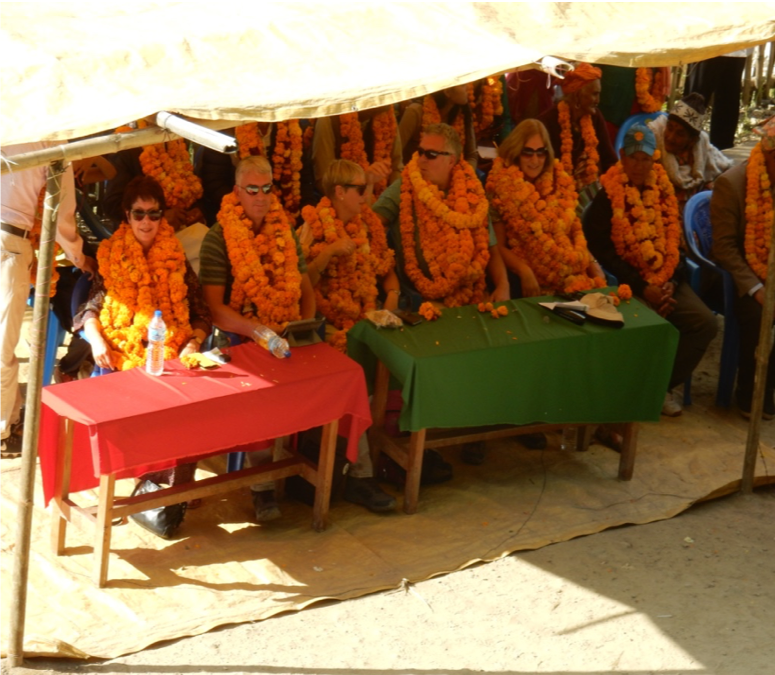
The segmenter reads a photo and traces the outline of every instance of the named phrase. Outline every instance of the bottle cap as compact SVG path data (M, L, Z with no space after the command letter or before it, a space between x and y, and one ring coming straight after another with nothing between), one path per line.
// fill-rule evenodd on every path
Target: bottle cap
M159 318L163 315L162 314L161 310L157 309L158 310L155 310L154 316Z

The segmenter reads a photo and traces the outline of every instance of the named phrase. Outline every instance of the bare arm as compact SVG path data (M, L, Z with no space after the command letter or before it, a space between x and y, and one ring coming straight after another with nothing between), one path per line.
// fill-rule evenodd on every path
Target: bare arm
M505 265L499 251L499 247L496 245L490 247L490 259L487 266L487 273L494 287L492 294L492 300L497 301L505 301L510 299L510 294L508 278Z
M504 266L520 277L521 285L522 297L534 297L541 294L540 287L532 270L525 260L521 258L508 248L505 241L505 230L502 221L494 220L493 227L498 243L498 249L502 258Z
M202 290L205 300L210 310L215 325L222 330L251 338L255 326L261 325L257 319L246 317L224 303L225 286L209 285L203 285Z
M316 302L313 287L309 275L306 273L302 274L301 289L300 314L302 319L307 319L314 318L316 311Z

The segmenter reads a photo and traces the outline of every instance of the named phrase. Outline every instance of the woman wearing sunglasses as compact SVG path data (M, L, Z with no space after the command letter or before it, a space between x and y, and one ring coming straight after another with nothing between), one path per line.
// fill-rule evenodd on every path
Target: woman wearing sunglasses
M203 299L197 276L187 261L183 249L172 228L163 217L165 202L163 190L153 178L142 176L134 179L128 184L123 197L124 221L110 239L101 242L97 255L99 270L92 283L88 300L74 319L74 330L83 330L90 344L96 366L105 370L127 370L145 364L148 324L156 309L161 309L167 329L164 359L172 359L196 352L211 329L210 313Z
M521 122L501 146L487 181L492 217L499 248L509 273L513 297L529 297L545 294L568 293L605 286L603 270L589 253L576 208L578 198L573 181L559 160L555 160L548 133L541 121L531 119Z

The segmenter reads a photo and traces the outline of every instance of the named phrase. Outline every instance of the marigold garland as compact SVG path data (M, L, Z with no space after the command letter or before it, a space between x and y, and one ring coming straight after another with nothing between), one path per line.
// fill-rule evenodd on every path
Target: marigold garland
M236 195L232 192L223 197L217 220L222 228L234 279L232 286L229 306L241 314L256 318L263 324L278 332L282 331L289 321L300 320L301 276L296 246L287 217L276 195L272 195L271 205L258 234L254 234L252 221L245 215Z
M287 122L277 122L275 129L275 140L272 158L273 178L275 185L279 190L283 206L291 219L295 221L299 214L301 198L302 142L302 131L298 120L291 120Z
M145 364L148 325L156 309L160 309L166 325L164 360L177 358L180 349L190 339L192 332L189 316L188 289L185 282L186 258L182 246L167 221L162 218L154 240L146 256L129 225L125 221L110 238L101 243L97 253L99 271L104 280L106 295L100 314L100 323L117 369L126 370Z
M653 68L637 68L635 76L635 90L637 99L642 110L647 113L660 111L665 101L664 91L663 74L661 67L654 75Z
M544 172L534 184L526 180L518 165L505 166L502 158L496 158L487 180L487 189L491 199L491 204L504 222L507 247L530 265L540 286L549 293L569 293L604 286L606 281L599 277L591 278L585 273L592 261L576 210L577 197L572 178L566 173L560 161L555 159L553 170Z
M489 206L482 186L468 162L458 161L452 169L449 192L445 196L438 187L422 179L415 155L405 168L402 175L400 214L400 230L406 273L422 296L429 299L442 301L447 307L459 306L482 300L485 288L485 271L489 258L489 242L487 216ZM430 279L420 270L415 248L418 242L430 273Z
M340 255L330 261L315 288L317 308L337 330L328 340L334 347L346 352L346 332L369 311L376 309L376 303L378 294L377 281L395 267L394 252L388 247L384 227L374 212L364 204L360 213L345 224L337 217L336 212L329 199L325 197L315 206L306 206L302 212L304 220L310 227L314 240L310 248L309 261L313 261L326 246L346 236L357 245L352 255Z
M561 130L561 160L566 172L570 175L575 177L577 192L599 179L599 165L600 159L598 149L598 141L592 120L589 114L582 116L579 121L581 134L584 144L584 149L578 169L574 167L572 157L573 141L570 111L568 104L562 100L558 104L558 119Z
M34 220L29 236L29 240L35 256L39 257L40 242L44 205L46 190L45 184L41 189L39 193ZM54 297L59 276L56 264L56 258L62 248L55 242L52 260L52 267L49 297ZM33 265L31 271L31 284L36 285L38 265Z
M655 163L645 182L642 191L630 183L620 161L606 172L600 180L610 200L613 212L611 237L618 255L638 270L642 278L650 285L661 286L672 278L675 268L679 261L680 230L678 206L673 187L662 165Z
M771 184L766 165L761 143L758 143L751 152L746 170L746 225L744 241L744 247L747 261L754 273L764 282L767 276L768 260L772 234L773 212L773 200L771 190Z
M164 191L166 206L170 208L177 208L188 209L202 196L203 192L201 181L194 173L187 147L184 140L180 139L160 144L146 146L140 156L140 162L144 174L153 177L161 186Z
M626 284L620 284L618 287L617 294L619 299L626 301L632 298L633 294L630 286Z
M437 105L435 99L432 95L426 95L423 100L422 128L432 124L437 124L442 122L441 115ZM464 111L460 109L457 114L451 125L457 132L460 138L461 144L465 149L466 140Z
M263 136L256 121L235 127L235 135L238 145L239 159L243 159L250 156L262 156L266 157L266 150Z
M468 85L469 103L473 113L474 130L478 137L491 126L496 116L503 114L502 95L502 84L499 77L490 76L482 80L479 99L476 99L474 82Z
M420 305L418 312L419 314L428 321L435 321L442 316L442 311L431 302L425 302Z
M357 113L346 113L339 116L340 123L341 145L341 158L352 161L361 166L364 171L368 171L370 163L363 139L362 127ZM392 166L392 152L397 132L397 124L394 111L392 106L386 110L375 115L372 120L372 127L374 138L373 162L384 161ZM387 187L388 177L374 185L374 196L378 195Z

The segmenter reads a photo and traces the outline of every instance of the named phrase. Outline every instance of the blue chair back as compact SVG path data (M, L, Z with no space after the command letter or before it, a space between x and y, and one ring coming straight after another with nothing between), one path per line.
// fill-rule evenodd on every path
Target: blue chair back
M614 146L618 156L619 151L623 146L624 139L625 135L630 127L635 124L642 124L644 125L660 116L667 115L667 113L659 111L661 112L635 114L624 121L618 131Z
M719 267L709 258L712 245L712 230L710 216L710 207L711 191L704 191L696 194L690 198L686 204L684 212L684 233L686 242L693 254L705 264L715 269Z

